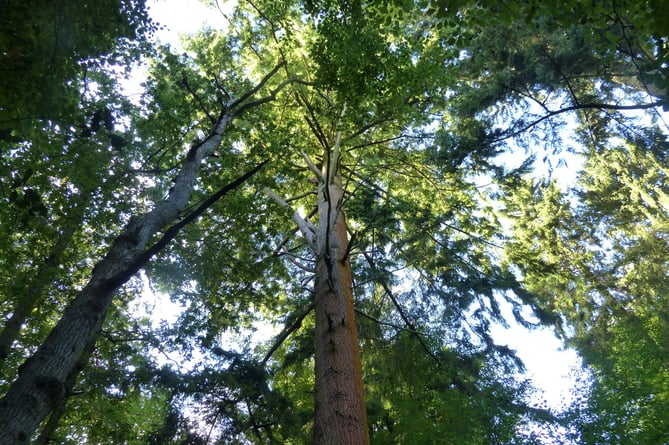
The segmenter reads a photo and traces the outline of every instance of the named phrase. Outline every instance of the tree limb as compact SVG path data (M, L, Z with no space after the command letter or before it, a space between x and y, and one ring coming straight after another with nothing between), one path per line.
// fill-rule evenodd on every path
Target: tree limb
M175 238L181 229L196 219L209 208L227 193L235 189L245 182L262 168L270 160L265 160L244 174L222 188L208 198L194 210L181 220L170 227L166 230L161 238L149 248L144 251L128 268L110 279L110 281L123 281L128 274L134 275L140 269L155 255L167 246L167 244Z
M293 219L297 224L299 229L312 251L316 252L315 233L316 230L312 223L307 219L299 214L299 212L295 211L292 208L288 203L267 187L264 188L264 193L282 207L293 211Z
M283 61L277 65L268 73L266 74L256 86L252 88L240 97L229 104L229 108L231 109L242 103L257 92L287 63Z
M302 150L301 153L308 167L316 177L316 179L320 182L325 181L321 172L318 168L305 151Z
M286 327L277 337L273 345L270 349L265 355L261 362L262 366L266 364L273 354L292 333L301 327L302 322L310 312L314 309L314 304L312 300L305 309L290 326Z
M379 279L378 283L383 287L385 293L389 297L408 329L407 330L415 336L427 354L435 360L439 365L440 361L433 352L432 352L423 339L421 335L417 332L415 328L408 318L403 309L395 297L392 291L385 281ZM365 252L362 253L373 271L377 271L376 265L371 257Z
M355 312L368 319L378 324L394 328L401 331L405 331L417 335L425 335L420 332L405 326L401 326L390 322L385 322L374 317L368 314L357 308L354 308Z
M588 103L578 104L556 110L548 110L547 114L523 126L519 129L505 133L503 136L493 139L488 143L496 143L519 135L542 122L543 121L563 113L572 111L588 109L613 110L615 111L636 110L645 110L659 107L667 104L667 102L663 100L659 100L657 101L645 104L633 105L622 105L602 103Z

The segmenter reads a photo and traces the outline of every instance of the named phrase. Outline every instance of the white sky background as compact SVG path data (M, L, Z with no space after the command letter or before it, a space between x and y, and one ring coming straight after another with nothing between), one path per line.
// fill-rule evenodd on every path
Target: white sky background
M543 393L539 395L538 400L545 400L549 406L557 410L570 401L569 391L574 385L574 380L570 375L574 369L580 367L580 362L575 352L571 350L563 350L561 343L548 329L540 329L529 331L513 322L513 318L509 310L508 319L511 326L508 330L498 326L492 330L498 344L504 344L515 350L527 367L527 375ZM224 20L216 9L212 9L197 0L148 0L151 17L166 28L155 34L160 43L169 43L175 49L179 48L179 35L195 32L204 26L215 28L224 26ZM153 315L163 319L174 320L177 307L169 302L168 297L152 296L155 307L171 309L165 313ZM575 174L573 166L569 168L556 169L553 173L554 177L565 175L571 176ZM128 93L138 92L139 82L128 85ZM225 10L232 3L219 0L219 6Z

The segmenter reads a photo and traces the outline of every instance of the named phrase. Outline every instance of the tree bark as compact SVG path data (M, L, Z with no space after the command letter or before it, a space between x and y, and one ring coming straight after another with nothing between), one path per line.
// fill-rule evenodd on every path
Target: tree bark
M343 199L343 188L336 158L322 179L319 189L319 222L316 232L317 259L314 303L316 316L315 337L315 411L313 441L315 445L363 445L369 443L357 330L353 301L351 268L348 256L349 246L344 212L341 207Z
M146 249L149 240L169 223L176 220L189 203L201 161L215 152L221 141L221 135L236 114L228 109L215 124L209 137L203 142L193 147L184 160L172 191L166 199L151 211L130 221L119 237L114 241L108 253L94 269L90 280L64 312L62 317L41 346L18 370L18 376L0 402L0 443L4 445L16 445L25 444L54 407L58 406L66 395L67 381L79 372L81 356L98 334L117 289L133 276L156 252L154 248Z
M278 93L289 84L302 81L298 79L286 79L265 96L254 100L250 100L286 63L282 62L276 66L254 87L237 99L229 101L224 107L206 139L193 145L183 160L173 187L167 198L148 213L131 219L123 231L112 244L107 254L94 268L91 279L65 310L61 318L42 345L18 370L18 376L0 402L0 445L21 445L26 443L49 414L66 396L68 381L74 381L82 365L80 359L87 346L92 345L103 323L117 289L130 279L138 270L173 238L183 226L193 220L224 194L238 186L260 169L267 161L262 163L222 189L186 217L171 226L156 243L147 249L146 247L153 236L178 219L189 203L202 161L215 153L221 142L223 133L233 119L250 109L275 100Z

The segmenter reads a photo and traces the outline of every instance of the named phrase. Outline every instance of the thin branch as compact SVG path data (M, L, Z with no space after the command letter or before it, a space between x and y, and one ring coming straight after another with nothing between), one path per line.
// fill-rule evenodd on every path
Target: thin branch
M314 267L310 267L304 264L297 260L297 256L296 256L289 252L284 248L282 252L291 263L300 269L310 273L315 273L315 270L316 271Z
M415 328L404 311L388 285L383 279L376 282L378 282L384 290L385 294L389 297L409 331L413 331L416 332ZM423 339L418 333L412 334L417 338L419 342L428 355L434 359L436 363L440 363L436 355L432 352ZM362 253L373 271L377 271L376 265L371 257L366 253Z
M258 106L265 103L270 102L276 99L276 95L288 85L294 83L311 86L314 85L312 82L308 82L300 79L294 78L289 78L280 83L276 88L270 91L269 95L251 102L245 104L240 107L234 114L236 116L241 114L248 109L254 107ZM235 101L235 105L239 103L239 100Z
M419 335L425 335L420 332L405 326L401 326L390 322L385 322L374 317L368 314L357 308L353 310L358 314L378 324L385 326L391 327L397 330L402 331L408 332L412 334Z
M341 137L342 133L340 128L336 133L334 147L330 161L330 165L328 165L328 183L332 184L339 169L339 162L341 154ZM344 102L337 124L339 127L343 118L345 114L347 107Z
M645 104L633 105L621 105L601 103L590 103L578 104L557 110L550 111L545 115L525 125L519 129L509 132L498 138L493 139L489 143L495 143L517 136L522 133L537 125L543 121L563 113L578 110L589 109L612 110L620 111L629 110L645 110L659 107L664 105L668 102L662 100L657 101Z
M347 137L349 140L357 137L363 134L369 130L384 123L392 121L390 113L385 116L382 116L378 119L374 121L369 122L359 128L354 132Z
M286 197L285 202L289 203L306 197L308 196L317 194L317 192L313 190L309 190L309 191L303 193L292 197L291 198L287 198Z
M315 252L317 251L314 237L316 230L312 223L307 219L299 214L299 212L295 211L292 208L286 201L281 198L270 189L266 187L264 190L265 194L282 207L293 211L293 219L297 224L300 231L311 249Z
M134 274L150 260L155 255L168 245L168 243L174 239L182 228L196 219L222 197L229 192L235 189L245 182L261 169L270 160L265 160L252 169L225 186L208 198L193 211L181 220L168 228L160 239L150 247L140 254L135 261L134 261L122 271L113 276L108 279L108 284L113 285L122 280L130 273Z
M403 133L399 135L379 140L375 140L359 144L351 147L346 150L348 152L356 150L362 148L371 147L369 146L384 144L398 140L404 139L409 136Z
M185 74L184 74L182 78L181 83L187 90L195 99L199 105L201 109L205 114L213 125L216 121L216 118L210 114L207 108L203 102L201 98L191 87Z
M316 177L316 179L320 182L325 181L321 172L318 168L305 151L302 150L301 153L308 167Z
M310 302L305 309L290 326L286 327L276 338L273 345L263 358L261 362L262 366L266 364L273 354L293 332L300 328L304 319L314 308L314 303Z
M267 74L265 75L257 85L248 91L239 98L231 103L229 106L230 110L240 104L260 90L286 63L287 62L283 61L276 66Z

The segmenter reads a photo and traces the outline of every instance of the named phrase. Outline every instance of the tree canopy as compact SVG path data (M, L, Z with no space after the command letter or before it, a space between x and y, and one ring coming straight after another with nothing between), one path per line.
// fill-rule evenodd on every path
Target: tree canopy
M417 1L241 0L229 15L210 4L221 24L185 38L183 53L151 42L154 25L143 1L51 2L41 9L27 2L7 2L0 35L0 203L0 440L7 443L210 444L260 443L657 444L669 442L667 251L667 192L668 14L662 1L616 2ZM583 358L584 368L574 404L559 412L537 404L523 365L503 339L491 336L492 325L505 325L507 309L525 327L549 326ZM126 66L140 59L149 67L141 99L125 97L120 86ZM560 185L553 177L565 168L567 151L582 162L573 184ZM173 321L160 321L151 300L165 294L180 311Z

